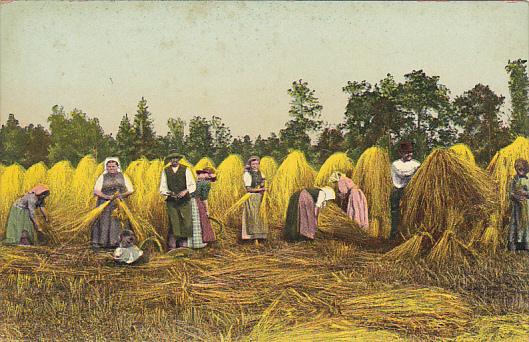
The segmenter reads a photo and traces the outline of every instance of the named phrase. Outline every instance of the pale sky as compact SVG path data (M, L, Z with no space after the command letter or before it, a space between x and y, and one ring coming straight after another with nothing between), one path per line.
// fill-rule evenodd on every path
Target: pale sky
M147 99L157 133L165 135L167 118L175 115L187 121L194 115L219 115L231 129L234 136L248 134L252 137L280 130L288 119L289 98L286 92L292 81L302 78L308 82L323 106L322 118L331 123L342 122L347 96L340 90L350 80L377 82L389 72L401 81L404 74L416 69L424 69L428 75L438 75L455 97L478 83L488 84L496 93L505 96L509 108L508 78L504 68L508 59L529 58L529 7L527 2L405 2L376 3L368 2L305 2L191 2L16 2L0 5L0 123L5 123L8 113L14 113L23 126L31 122L45 124L53 104L63 105L66 111L79 107L90 116L96 116L107 133L116 133L123 114L134 115L138 100L143 96Z

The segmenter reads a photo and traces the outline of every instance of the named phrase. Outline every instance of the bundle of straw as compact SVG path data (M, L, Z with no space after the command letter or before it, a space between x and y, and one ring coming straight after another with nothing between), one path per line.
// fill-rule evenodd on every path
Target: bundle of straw
M372 238L368 233L346 215L343 210L333 203L321 210L318 220L318 228L324 235L342 240L351 241L360 245L372 245L376 244L376 239Z
M518 137L514 142L497 152L487 167L487 171L491 176L497 187L497 191L499 194L499 209L496 214L498 217L498 231L502 231L504 224L508 218L510 213L509 208L510 204L509 191L510 183L516 172L514 168L514 164L516 159L522 158L529 161L529 139L525 137Z
M227 210L243 197L246 193L243 180L244 164L239 155L230 155L220 164L217 170L217 181L212 184L211 191L209 195L208 201L211 211L215 217L222 217Z
M72 183L72 189L73 191L71 200L78 206L87 208L91 206L91 200L93 197L93 191L94 185L100 173L96 173L97 164L95 160L91 155L87 155L80 160L73 174Z
M464 144L458 144L451 146L450 149L451 150L464 160L469 162L474 165L476 165L475 158L472 152L468 146Z
M3 236L5 227L10 209L13 203L23 192L24 168L16 163L6 168L0 178L0 235Z
M333 172L338 171L342 173L348 177L352 177L354 170L354 164L350 158L346 154L342 152L337 152L332 155L324 162L319 171L316 177L315 182L315 186L330 186L333 184L329 182L329 178Z
M27 169L24 175L24 179L22 188L23 192L27 192L33 188L36 184L40 184L45 183L46 179L47 167L42 161L33 165Z
M370 228L374 235L380 237L388 238L391 230L390 211L389 201L392 188L392 184L389 155L385 150L379 147L372 147L364 151L360 157L354 170L353 176L353 180L363 191L367 199L369 211L370 223Z
M480 168L460 159L452 152L446 149L437 149L430 154L406 188L401 204L402 217L401 232L406 238L413 238L414 243L406 242L407 246L417 246L417 242L426 232L431 238L432 243L436 244L430 258L438 262L445 260L459 261L449 258L461 252L454 249L463 249L469 251L466 245L460 242L470 240L475 222L489 216L494 211L496 203L496 194L488 177Z
M146 193L145 184L144 186L145 175L150 165L149 161L145 158L141 158L130 163L125 171L125 175L129 177L132 183L134 188L134 192L129 198L130 204L132 209L136 212L141 212L144 208L144 202Z
M198 161L193 170L194 170L195 173L197 170L201 170L207 167L213 169L214 171L216 170L214 162L211 159L207 157L203 157Z
M53 210L64 204L65 199L70 198L72 175L73 177L73 169L69 161L61 161L55 164L54 164L52 168L48 170L46 179L46 183L50 189L50 195L47 200L47 205Z
M311 187L314 182L315 176L315 172L307 162L303 153L296 150L291 152L279 167L269 188L269 200L267 200L269 217L269 222L275 226L280 226L284 220L289 200L292 194L302 189Z
M276 162L274 158L269 156L266 156L261 159L260 164L260 169L263 175L268 182L272 181L277 171L278 167Z

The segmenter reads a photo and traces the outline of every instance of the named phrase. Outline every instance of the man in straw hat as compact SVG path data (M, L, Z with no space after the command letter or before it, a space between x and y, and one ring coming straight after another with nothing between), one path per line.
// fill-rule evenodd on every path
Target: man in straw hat
M177 247L181 247L183 242L192 237L193 229L191 199L190 194L196 191L196 183L193 175L190 169L179 163L183 156L176 152L172 151L166 158L166 162L170 162L168 166L164 168L161 175L160 186L159 190L162 195L167 196L166 201L167 211L169 219L168 244L168 249L173 249Z
M394 238L397 234L400 221L400 202L406 186L409 182L420 166L419 162L413 159L413 144L409 141L402 141L399 145L398 151L400 158L392 163L391 170L393 185L393 190L391 194L391 211L392 221L390 238Z

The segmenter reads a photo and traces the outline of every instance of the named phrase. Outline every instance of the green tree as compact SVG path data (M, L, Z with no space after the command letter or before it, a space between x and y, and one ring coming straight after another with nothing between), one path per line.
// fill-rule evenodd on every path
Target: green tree
M332 127L327 127L323 129L323 130L318 139L317 143L315 147L315 151L318 156L318 163L323 164L328 157L334 153L343 150L344 138L342 133L339 127L334 128Z
M402 109L406 110L413 116L415 121L413 134L416 147L416 154L421 158L431 149L437 145L444 145L452 143L445 138L455 136L455 128L450 126L453 119L451 115L449 94L450 92L445 86L439 83L439 76L429 76L422 70L414 71L405 75L405 83L399 85L399 103ZM440 130L443 130L444 142L439 135Z
M124 166L129 164L134 159L135 155L135 131L133 126L132 126L127 114L125 114L122 119L120 123L116 137L116 145L117 153L120 157L121 161Z
M25 153L28 141L28 133L20 126L19 121L15 118L14 114L9 114L7 122L0 128L0 162L7 164L11 164L15 162L22 162L21 158Z
M152 115L148 110L147 101L142 97L138 104L138 109L134 118L134 124L135 138L134 145L135 149L134 158L136 159L141 157L154 158L156 154L155 152L157 147L157 138L155 133L151 116Z
M22 164L26 167L30 166L41 161L48 163L48 149L51 144L51 138L50 134L43 126L39 125L35 126L31 124L24 128L25 129L28 139L26 147Z
M509 133L508 128L503 125L500 119L500 108L504 101L504 97L496 95L487 85L477 84L474 88L455 98L454 103L455 108L460 117L461 131L459 141L468 145L474 151L477 162L484 166L491 160L495 152L509 143Z
M230 145L232 141L232 137L230 129L223 123L220 117L212 116L209 122L212 136L213 140L213 150L208 155L218 164L227 157L230 151Z
M52 109L52 114L47 118L50 126L51 144L49 150L48 159L52 164L61 160L68 160L75 166L82 157L88 154L92 155L98 160L102 160L112 152L110 148L110 136L105 135L101 127L97 118L88 118L87 114L78 109L74 109L70 113L66 114L61 106L56 105Z
M283 143L291 148L299 149L309 156L311 148L311 143L310 134L318 131L322 127L321 113L323 106L319 104L319 100L314 96L315 92L308 87L308 83L301 79L298 81L294 81L291 88L286 91L291 98L289 114L291 118L286 124L286 127L280 131L280 138Z
M242 157L245 162L250 156L255 154L254 145L249 135L246 135L242 137L243 138L239 137L235 138L231 144L230 148L230 152L234 154L238 154Z
M195 163L204 156L211 155L214 149L213 142L213 138L211 130L211 125L210 121L203 117L199 116L195 116L190 120L189 127L189 133L186 140L187 156L191 162Z
M505 68L509 75L509 87L512 104L511 132L515 135L520 135L529 136L529 81L527 71L527 65L526 67L527 60L518 59L514 61L510 60Z
M185 126L186 124L184 120L180 118L169 118L167 122L168 130L167 137L166 135L169 150L175 150L183 152L185 149Z

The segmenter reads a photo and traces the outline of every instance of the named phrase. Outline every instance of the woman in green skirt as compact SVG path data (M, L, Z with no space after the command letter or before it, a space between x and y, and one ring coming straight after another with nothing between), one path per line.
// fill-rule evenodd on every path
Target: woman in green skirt
M37 208L39 208L43 215L45 221L48 221L44 208L44 200L50 193L49 188L45 185L37 185L22 197L15 201L11 208L7 221L5 241L6 244L21 245L34 245L37 241L37 235L36 233L39 229L35 213Z

